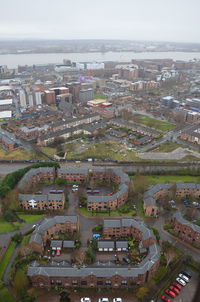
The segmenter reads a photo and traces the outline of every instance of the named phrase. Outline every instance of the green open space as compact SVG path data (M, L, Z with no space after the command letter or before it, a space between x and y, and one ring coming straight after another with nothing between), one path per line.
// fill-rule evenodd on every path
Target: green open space
M11 223L4 220L0 220L0 234L3 233L10 232L15 230L19 228L20 227L20 223L16 222Z
M26 222L24 223L32 224L30 223L36 222L36 221L45 217L45 215L35 214L31 215L33 214L18 214L18 217L23 220Z
M94 94L94 99L107 99L107 97L105 95L101 94Z
M134 216L135 214L135 210L131 210L127 213L121 213L120 211L116 210L110 211L110 216L108 212L96 212L98 213L90 211L89 211L85 208L81 208L80 207L79 212L82 214L86 216L104 216L108 217L123 216L128 216L126 217Z
M200 183L200 177L194 176L175 175L163 175L161 176L146 176L146 177L151 184L165 183L172 182L191 182Z
M140 115L134 115L132 118L133 121L139 124L141 124L159 131L159 130L163 132L167 132L175 128L175 125L170 123L153 118L148 116Z
M7 288L8 287L4 287L0 289L0 300L6 302L14 302L16 301L14 297L12 295Z
M37 155L32 152L22 149L17 149L11 152L4 149L0 147L0 160L27 160L42 159L37 156Z
M2 279L3 274L6 268L13 253L15 249L16 244L15 242L11 242L5 254L4 254L3 258L0 263L0 279Z

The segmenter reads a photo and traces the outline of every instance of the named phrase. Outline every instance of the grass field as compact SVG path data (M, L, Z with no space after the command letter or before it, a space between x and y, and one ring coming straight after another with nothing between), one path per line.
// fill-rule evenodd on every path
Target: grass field
M161 183L172 182L176 182L180 181L185 182L193 182L200 183L200 177L190 176L167 175L162 175L164 176L155 176L157 177L151 176L146 176L151 183L154 184Z
M114 141L107 141L102 143L98 143L91 145L86 146L85 150L79 153L69 152L67 154L67 158L78 158L82 159L83 158L111 158L115 160L124 161L138 160L140 159L136 157L136 153L134 151L130 152L128 152L124 145Z
M45 217L45 215L40 214L42 215L37 214L39 215L35 214L37 215L25 214L18 214L19 218L25 221L25 223L32 224L30 223L36 222L36 221Z
M94 99L107 99L107 97L101 94L95 94L94 97Z
M14 302L16 301L14 297L12 295L8 290L7 287L4 287L0 289L0 301L9 302Z
M0 160L26 160L37 159L37 158L34 153L28 151L23 149L18 149L11 152L7 151L0 147Z
M3 258L0 263L0 279L2 279L3 273L5 270L9 262L10 258L12 255L15 249L16 244L15 242L11 242Z
M89 211L85 208L80 208L79 211L82 214L88 216L101 216L110 217L121 216L125 216L129 217L134 215L135 214L135 210L131 210L131 211L127 213L123 213L123 214L118 211L119 210L112 211L110 212L110 216L107 212L105 213L93 213L90 211Z
M166 132L167 132L175 128L175 125L170 123L153 118L147 116L141 115L136 115L131 119L135 122L139 124L141 124L151 128L153 128L159 131Z
M19 226L20 228L20 223L16 222L12 223L12 224L4 220L0 220L0 234L3 233L10 232L14 230L18 229Z

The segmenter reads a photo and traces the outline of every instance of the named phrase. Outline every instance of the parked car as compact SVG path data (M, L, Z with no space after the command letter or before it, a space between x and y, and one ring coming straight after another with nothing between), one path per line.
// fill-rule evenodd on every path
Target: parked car
M175 293L177 295L179 295L180 291L180 290L173 286L170 286L169 289Z
M120 298L115 298L114 297L113 302L122 302L122 299Z
M109 299L107 298L99 298L98 302L109 302Z
M167 294L171 297L174 298L176 297L176 294L169 289L166 289L165 292Z
M185 286L186 284L186 282L182 279L178 277L177 279L176 277L176 280L180 285Z
M82 297L84 298L81 298L80 302L91 302L91 299L87 297Z
M113 195L113 192L111 192L106 195L111 196Z
M56 250L52 250L52 256L54 257L56 254Z
M180 273L184 275L190 279L192 278L192 276L190 272L186 271L181 271Z
M56 252L56 256L60 256L61 252L61 249L59 248L57 248Z
M182 287L179 283L175 282L173 282L172 285L178 289L179 291L183 288Z
M162 295L161 297L161 301L162 300L166 302L171 302L171 301L166 295Z
M130 264L131 262L131 260L130 259L126 257L126 259L124 256L123 260L125 263Z
M189 282L189 278L183 274L179 273L179 277L183 280L188 283Z

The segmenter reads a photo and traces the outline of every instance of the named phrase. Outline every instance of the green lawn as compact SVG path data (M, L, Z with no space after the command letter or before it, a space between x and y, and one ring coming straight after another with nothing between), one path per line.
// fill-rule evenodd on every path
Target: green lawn
M16 222L12 223L12 224L4 220L0 220L0 234L3 233L10 232L14 230L18 229L19 226L20 228L20 223Z
M153 184L163 183L172 182L179 182L177 181L186 182L193 182L200 183L200 177L191 176L173 175L164 175L160 176L146 176L150 183Z
M94 99L106 99L108 98L104 95L100 94L95 94L94 97Z
M9 302L14 302L16 301L14 297L12 295L8 290L7 287L3 287L5 288L1 288L0 291L0 301Z
M36 214L37 215L25 214L18 214L18 217L23 220L26 221L24 222L30 224L36 221L45 217L45 215L40 214L42 215Z
M0 263L0 279L2 279L3 273L5 270L9 262L10 258L12 255L15 249L16 244L15 242L11 242L7 250L7 251L4 256Z
M79 212L87 216L104 216L108 217L123 216L129 217L134 215L136 211L132 210L127 213L123 213L123 214L117 210L114 211L114 210L110 212L110 216L108 213L109 212L103 213L104 212L99 213L95 214L97 213L91 213L93 212L89 211L85 208L81 208L80 207Z
M131 119L135 122L139 124L142 124L148 127L153 128L159 131L159 130L163 132L167 132L175 128L175 125L170 123L153 118L147 116L141 115L136 115Z
M149 216L145 216L144 211L143 205L143 201L142 200L138 200L137 202L137 206L138 212L139 217L144 218L142 219L149 218Z

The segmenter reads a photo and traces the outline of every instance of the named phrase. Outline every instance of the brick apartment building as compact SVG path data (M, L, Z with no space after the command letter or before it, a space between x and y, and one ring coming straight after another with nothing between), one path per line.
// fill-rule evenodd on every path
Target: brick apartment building
M172 220L173 225L173 229L178 233L178 237L182 240L187 242L197 247L198 248L200 248L200 226L196 225L195 224L190 222L183 218L180 212L178 211L174 213Z
M150 186L148 190L144 193L143 198L143 203L144 211L146 216L152 216L156 217L158 214L158 208L156 204L156 201L162 198L169 198L170 191L171 193L173 190L176 198L181 198L186 197L184 198L193 197L200 198L200 184L192 183L177 182L176 184L167 183L163 184L157 184L153 186Z
M65 197L64 193L57 193L55 194L19 194L19 198L20 206L21 207L25 210L51 210L59 210L64 209Z
M0 132L0 143L2 146L4 148L10 152L11 152L19 148L19 145L12 140L8 137L4 135L3 136Z
M129 288L133 289L149 281L157 270L159 265L160 254L160 250L155 241L155 239L151 231L146 228L143 224L137 222L132 219L122 219L122 224L120 224L120 220L112 220L113 222L106 220L104 224L105 230L110 229L111 233L113 233L113 228L121 226L124 234L130 234L134 236L138 234L138 238L142 238L142 243L147 247L148 253L144 260L136 266L127 265L117 266L111 264L102 266L96 263L91 266L72 266L65 262L55 263L55 262L50 265L40 265L37 261L31 264L28 269L27 275L33 287L48 288L56 286L61 286L65 288L118 288L122 289Z
M27 172L22 178L19 182L18 185L19 190L23 191L26 190L32 185L42 180L54 180L55 176L55 168L51 167L39 167L41 168L32 169Z
M120 170L116 170L96 168L91 170L74 168L66 169L68 168L58 169L58 178L62 178L69 182L85 182L90 180L94 181L106 181L110 182L111 181L115 183L119 184L118 191L111 196L92 196L88 195L87 198L88 199L87 206L88 211L104 211L109 209L113 210L123 205L127 201L128 197L128 193L129 187L128 187L130 180L127 174L124 173Z
M72 234L79 231L79 221L78 216L55 216L52 218L45 218L39 226L33 232L29 241L29 247L34 250L41 253L44 249L47 240L52 238L55 234L59 233L68 233Z

